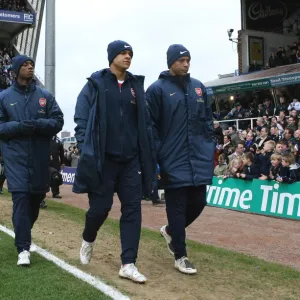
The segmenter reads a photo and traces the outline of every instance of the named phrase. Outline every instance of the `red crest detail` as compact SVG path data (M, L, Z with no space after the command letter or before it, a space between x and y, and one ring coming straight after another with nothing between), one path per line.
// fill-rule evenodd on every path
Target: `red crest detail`
M39 101L39 103L41 107L45 107L47 102L46 98L40 98Z
M131 92L134 98L135 96L136 98L136 96L135 92L133 88L131 88Z
M197 95L201 97L202 95L202 89L200 88L195 88L195 91Z

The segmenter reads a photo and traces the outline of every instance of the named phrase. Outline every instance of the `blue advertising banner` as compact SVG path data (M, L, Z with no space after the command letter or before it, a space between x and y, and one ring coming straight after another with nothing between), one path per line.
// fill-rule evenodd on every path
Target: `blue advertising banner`
M8 22L19 23L35 25L35 14L30 13L18 12L12 11L0 10L0 22Z
M75 177L76 169L77 168L65 167L61 170L60 174L61 173L63 181L63 184L72 185L73 185Z

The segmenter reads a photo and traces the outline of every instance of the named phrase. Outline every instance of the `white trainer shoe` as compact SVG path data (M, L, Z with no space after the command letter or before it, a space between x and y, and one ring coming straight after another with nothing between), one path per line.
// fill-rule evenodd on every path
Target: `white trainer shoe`
M174 248L172 244L172 240L171 236L167 233L166 229L167 225L164 225L160 230L161 236L163 236L167 244L168 252L169 250L170 254L174 256Z
M177 260L175 260L175 268L179 270L181 272L187 274L193 274L197 273L197 270L193 265L188 259L188 258L184 256Z
M131 264L122 265L119 272L119 276L125 278L126 278L138 283L144 283L148 280L147 279L144 275L140 273L135 265L136 264L131 263Z
M80 259L81 263L85 265L89 263L92 257L93 251L93 247L94 243L90 243L83 240L82 243L82 245L80 251Z
M18 258L17 265L20 266L29 266L30 264L30 252L26 250L23 250L23 251L19 253Z

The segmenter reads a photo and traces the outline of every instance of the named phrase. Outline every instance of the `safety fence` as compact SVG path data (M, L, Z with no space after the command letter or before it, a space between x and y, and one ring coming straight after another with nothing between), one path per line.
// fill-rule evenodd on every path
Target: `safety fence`
M207 202L209 206L219 207L221 208L270 216L289 219L300 220L300 182L293 183L293 184L281 183L274 181L268 181L258 180L248 181L240 179L229 179L223 180L222 178L214 177L213 180L213 184L207 187ZM64 184L72 185L75 177L76 168L65 167L61 172Z

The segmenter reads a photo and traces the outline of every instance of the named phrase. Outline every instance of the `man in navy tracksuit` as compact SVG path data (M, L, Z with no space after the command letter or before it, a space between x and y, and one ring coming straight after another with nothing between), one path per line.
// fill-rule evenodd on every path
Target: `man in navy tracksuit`
M119 275L137 282L146 282L146 277L139 272L135 266L138 250L141 227L141 203L143 192L147 193L151 192L151 186L155 171L155 158L151 159L154 147L151 141L152 133L149 113L146 107L143 84L145 78L141 76L135 76L126 71L130 66L133 54L132 46L123 41L114 41L108 45L108 58L110 68L94 73L88 80L78 97L74 119L76 124L75 135L80 153L80 158L76 173L73 189L74 193L88 193L90 207L86 215L86 221L83 233L83 240L80 252L80 259L83 264L88 264L92 258L93 245L99 229L106 219L113 203L113 195L116 190L121 202L121 208L120 231L122 250L121 258L122 264Z
M157 80L147 89L147 99L153 124L153 133L158 163L161 171L161 186L165 188L165 196L168 225L161 228L161 233L166 240L170 253L175 256L175 268L184 273L189 274L197 273L196 269L188 259L185 242L185 229L200 215L206 204L206 185L211 184L213 175L215 143L213 137L213 122L211 105L208 101L205 88L201 82L191 77L188 73L191 58L190 53L184 46L176 44L170 46L167 52L167 59L169 71L162 72Z
M12 193L13 207L13 223L15 234L15 244L19 253L17 265L29 265L30 261L31 229L38 217L40 204L45 195L49 190L49 174L48 169L50 161L50 143L52 136L56 135L63 128L63 114L53 96L47 91L37 86L33 80L34 70L34 61L29 57L23 55L13 58L12 66L16 79L13 86L0 93L0 136L5 173L8 185L8 190Z

